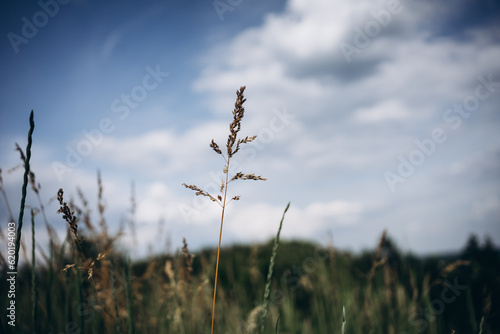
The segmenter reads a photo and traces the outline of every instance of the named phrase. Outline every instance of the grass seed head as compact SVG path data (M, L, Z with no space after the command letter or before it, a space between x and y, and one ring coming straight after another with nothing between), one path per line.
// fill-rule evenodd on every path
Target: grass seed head
M239 148L238 145L235 148L234 146L236 142L238 132L241 130L241 121L244 116L244 109L243 105L246 100L244 97L244 91L246 88L245 86L241 86L239 91L236 92L237 98L235 103L235 107L233 111L233 120L230 124L230 133L228 137L227 144L227 155L229 159L236 153Z
M212 139L212 142L211 140L210 146L216 153L221 154L222 154L222 152L219 147L217 143Z
M57 195L57 199L60 205L60 209L56 212L58 213L62 213L63 215L63 219L65 219L69 225L72 234L73 234L75 242L78 247L81 243L81 239L78 234L78 226L76 222L77 219L73 212L68 206L66 202L64 202L63 195L63 188L59 189Z

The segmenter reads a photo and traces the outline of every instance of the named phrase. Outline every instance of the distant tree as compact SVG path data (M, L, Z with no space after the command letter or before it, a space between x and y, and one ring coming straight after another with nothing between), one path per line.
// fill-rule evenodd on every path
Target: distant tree
M464 250L463 253L464 258L469 259L477 259L480 252L480 247L479 243L478 238L475 234L471 234L467 242Z

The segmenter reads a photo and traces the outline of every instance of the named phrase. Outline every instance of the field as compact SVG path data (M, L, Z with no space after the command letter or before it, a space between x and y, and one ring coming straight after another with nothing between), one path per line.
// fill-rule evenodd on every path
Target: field
M66 200L63 189L57 191L60 219L66 221L67 237L60 241L46 217L35 175L29 168L31 137L34 125L32 118L27 149L18 148L25 167L22 198L16 236L2 234L3 241L14 249L15 264L1 251L0 306L8 313L0 319L1 333L209 333L212 327L214 333L375 333L500 333L500 253L488 239L481 243L474 235L458 254L422 258L401 253L390 238L390 231L381 231L372 252L353 254L336 249L333 244L315 244L305 241L280 241L278 229L276 238L265 244L220 246L216 249L207 249L193 254L189 249L189 235L182 241L183 247L175 252L132 262L120 243L121 233L109 233L100 175L97 179L99 222L92 221L85 194L80 193L78 202ZM228 183L239 180L266 180L253 174L236 174L229 180L230 157L238 152L239 146L252 141L256 137L237 138L243 116L243 87L238 93L225 155L213 140L210 147L226 160L226 167L220 195L210 194L192 184L184 186L222 206L221 235ZM37 235L25 231L34 228L34 222L45 225L50 242L45 249L37 244ZM12 268L17 269L15 287L15 327L9 325L9 312ZM39 200L39 207L23 213L27 191L33 191ZM24 265L17 268L17 261L21 255ZM286 224L286 208L281 223Z
M421 259L408 255L402 256L387 237L381 244L379 251L356 256L338 251L328 245L316 245L305 242L281 242L278 249L271 289L268 315L265 322L265 333L274 333L279 316L279 333L340 333L342 325L342 307L346 310L345 333L453 333L479 333L482 324L482 333L498 333L500 326L498 310L499 290L499 256L489 243L479 247L473 237L462 253L454 257ZM84 264L70 237L54 247L43 263L36 264L36 273L32 282L32 268L27 265L22 267L17 278L17 328L20 333L47 333L209 333L216 250L207 250L191 255L187 246L175 253L130 264L113 246L118 240L99 232L93 237L89 234L82 246L86 259L99 259L99 249L106 250L107 256L94 263L91 280L87 271L75 268ZM273 242L264 245L236 246L222 249L215 328L217 333L259 333L259 316ZM1 277L1 305L6 310L6 269L4 265ZM9 333L8 318L1 318L2 333Z

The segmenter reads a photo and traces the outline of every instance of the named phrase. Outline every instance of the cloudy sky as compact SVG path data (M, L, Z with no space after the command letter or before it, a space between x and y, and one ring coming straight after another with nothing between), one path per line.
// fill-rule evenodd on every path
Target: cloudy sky
M208 147L212 138L224 147L237 89L246 84L246 112L240 135L258 135L255 142L244 147L232 160L234 170L265 176L266 182L246 181L231 183L230 193L242 197L228 206L223 237L223 244L259 242L270 239L276 232L283 209L291 201L282 236L322 242L332 237L335 246L355 251L374 247L384 228L402 249L420 254L460 250L471 232L500 244L500 4L492 0L457 0L451 8L446 2L426 0L320 0L122 1L42 0L37 3L25 1L3 2L0 14L0 89L0 169L12 209L16 217L21 190L22 169L10 170L21 162L14 143L26 147L29 113L33 108L36 122L31 166L42 188L41 195L51 224L64 236L65 226L52 199L60 187L79 204L77 188L87 196L96 220L97 170L101 170L107 207L106 218L113 232L130 216L131 182L135 182L137 247L127 227L123 244L138 254L146 254L149 246L162 253L169 239L173 248L179 247L184 236L193 249L217 244L221 208L181 186L183 182L216 191L224 161ZM0 211L3 229L9 217L2 197ZM46 240L42 219L37 217L39 241ZM27 205L38 206L35 195L30 192Z

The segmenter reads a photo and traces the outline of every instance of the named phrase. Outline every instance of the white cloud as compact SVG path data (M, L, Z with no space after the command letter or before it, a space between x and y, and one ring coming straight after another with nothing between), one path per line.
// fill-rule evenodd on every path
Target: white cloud
M227 125L221 122L210 122L193 128L186 132L180 134L168 129L149 132L138 136L121 139L112 137L106 138L102 144L96 148L93 158L113 164L122 168L131 168L136 171L146 172L153 176L163 176L188 169L198 165L210 154L209 144L214 135L227 132Z
M330 228L344 225L355 225L359 223L360 216L363 212L363 207L362 203L342 201L333 201L329 202L313 202L303 209L292 204L285 217L282 233L285 238L313 238L319 235L326 233ZM225 226L226 232L238 240L247 241L265 241L275 236L283 213L284 207L270 205L263 203L246 205L241 203L237 203L228 210Z
M307 215L313 219L334 220L341 224L349 224L356 223L362 211L362 205L356 202L338 201L323 203L321 202L317 203L313 203L308 206L306 210Z
M465 209L463 203L472 196L461 187L470 187L478 191L492 192L466 178L461 185L447 184L445 190L433 189L440 181L437 170L454 158L460 157L477 144L475 151L488 148L478 138L464 146L461 142L483 127L479 118L460 129L468 135L446 132L448 140L437 147L435 152L405 180L397 194L391 194L384 180L384 171L398 169L398 155L406 156L416 148L415 140L429 137L433 128L444 127L443 114L445 110L474 92L478 76L494 72L496 58L500 57L500 47L476 33L467 39L455 39L451 36L440 36L431 25L425 27L420 23L428 17L439 17L440 8L429 2L402 2L402 12L392 16L391 22L372 38L368 47L353 55L351 63L347 62L339 47L341 42L354 44L354 28L364 29L366 23L375 20L371 12L386 9L389 2L310 1L292 0L287 5L284 12L267 16L262 25L239 33L232 39L215 46L203 59L205 69L193 85L196 90L210 93L208 104L216 112L232 102L234 89L243 83L247 85L249 117L261 118L274 107L284 104L296 117L293 128L286 129L283 142L271 142L268 152L277 155L287 152L289 167L281 169L293 194L307 191L311 196L300 196L302 210L296 209L290 211L288 224L297 230L296 235L311 236L317 231L326 231L332 221L341 224L371 224L371 229L381 231L389 225L397 235L412 231L419 247L430 249L438 246L423 235L431 228L436 232L434 238L447 239L439 247L456 248L457 241L447 237L451 226L464 223L472 215L457 209L451 215L450 210L454 205ZM259 238L259 233L272 236L273 217L280 217L280 209L261 203L258 209L246 211L240 221L249 221L244 227L230 227L232 233L240 238ZM352 199L357 197L368 203L386 203L371 212ZM311 181L318 189L308 190L302 179ZM476 214L492 206L477 204ZM264 157L270 166L275 161L271 154ZM487 100L484 105L494 105L494 100ZM267 212L262 218L255 212Z
M384 172L397 170L400 155L406 157L416 148L415 139L429 138L431 129L443 126L443 111L474 93L477 77L491 73L499 66L500 46L480 30L471 31L466 39L437 35L423 23L429 18L447 14L433 2L403 2L403 12L392 17L392 22L348 63L339 48L340 42L353 43L354 28L364 28L366 23L375 20L370 12L386 9L388 1L353 1L290 0L282 13L268 15L261 25L247 29L203 52L202 71L191 88L207 97L202 106L213 113L215 120L183 130L169 128L127 136L122 132L107 136L73 172L59 182L49 164L57 155L52 147L37 148L33 167L44 190L43 198L48 200L63 186L68 197L76 197L75 187L80 186L95 209L97 189L95 169L101 167L110 223L115 228L130 208L130 179L136 180L137 220L139 240L143 246L157 239L158 220L163 217L167 228L177 242L185 235L193 247L216 244L220 217L220 207L182 187L182 182L207 187L215 182L213 175L221 170L224 161L207 146L212 138L224 147L236 89L247 84L246 112L241 135L258 134L257 142L234 159L244 171L261 173L270 179L263 185L234 187L246 191L241 201L229 204L224 230L226 242L266 240L275 235L283 209L278 203L293 200L283 230L283 237L314 238L330 230L344 243L358 250L361 244L374 245L379 234L386 227L396 235L409 234L417 250L458 247L462 242L449 234L460 226L464 235L476 228L469 223L476 218L485 220L481 227L487 232L498 209L498 159L488 159L500 146L497 130L498 90L455 132L447 132L448 139L437 148L393 194L385 183ZM111 55L125 32L142 24L154 12L149 12L109 34L102 51L105 56ZM15 180L4 175L5 186L18 197L20 177ZM273 123L276 115L272 110L285 110L293 116L284 123ZM57 204L50 205L51 220L63 232L65 224L55 213ZM482 159L462 159L475 152L487 152ZM9 164L19 159L11 154L1 158ZM155 108L157 116L166 111L160 102ZM487 118L483 116L483 110L492 110ZM181 109L176 119L184 117Z
M406 108L402 104L395 100L388 100L381 103L370 108L362 108L358 109L355 113L355 119L364 122L378 122L392 120L398 120L407 118L410 115Z

